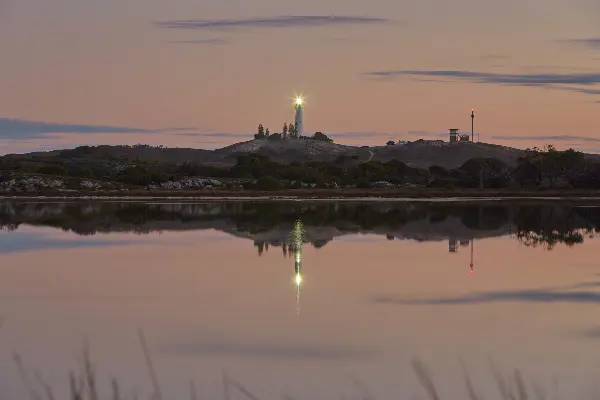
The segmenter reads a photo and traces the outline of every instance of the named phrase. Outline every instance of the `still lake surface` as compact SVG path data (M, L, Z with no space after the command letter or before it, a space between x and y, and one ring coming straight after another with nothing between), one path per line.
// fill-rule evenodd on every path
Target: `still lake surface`
M416 356L427 365L443 398L466 398L463 361L478 391L493 399L497 391L489 360L509 373L518 367L527 382L542 387L550 398L557 390L562 398L587 398L600 394L600 242L594 237L600 229L600 208L547 202L468 204L417 203L231 202L213 203L73 202L0 201L0 318L0 397L30 399L12 356L18 352L34 386L37 372L59 395L67 392L69 370L79 371L84 340L89 343L101 390L108 393L110 378L117 377L124 395L145 398L153 391L137 332L142 328L165 398L189 398L190 380L194 380L199 399L224 399L223 375L241 384L261 399L312 399L367 398L366 389L379 399L427 398L410 363ZM232 386L231 399L248 398Z

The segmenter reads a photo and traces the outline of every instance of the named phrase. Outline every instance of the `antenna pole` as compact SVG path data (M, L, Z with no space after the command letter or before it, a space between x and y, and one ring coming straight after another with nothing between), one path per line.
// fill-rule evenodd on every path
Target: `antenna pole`
M474 109L472 109L471 117L472 119L472 136L471 141L474 142L474 120L475 116L474 113Z

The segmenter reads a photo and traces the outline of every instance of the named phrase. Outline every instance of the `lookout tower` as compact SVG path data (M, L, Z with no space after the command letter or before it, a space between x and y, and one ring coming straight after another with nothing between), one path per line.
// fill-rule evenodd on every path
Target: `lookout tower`
M459 129L455 129L451 128L453 129L449 129L449 133L450 143L453 143L458 141L458 133Z

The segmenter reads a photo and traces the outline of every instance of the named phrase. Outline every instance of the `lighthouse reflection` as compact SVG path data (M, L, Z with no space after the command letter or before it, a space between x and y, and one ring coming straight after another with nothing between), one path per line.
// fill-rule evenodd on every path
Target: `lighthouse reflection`
M296 312L298 316L300 312L300 291L304 280L302 272L302 256L303 246L306 239L306 233L303 222L298 219L294 223L291 229L284 239L273 241L272 245L277 247L281 245L284 259L292 258L294 265L294 272L292 280L295 287L296 297ZM269 242L267 241L254 242L258 250L258 255L260 256L265 252L269 250ZM313 245L318 248L321 243L318 241L314 241Z
M294 274L295 272L294 280L296 287L296 312L298 316L300 312L300 289L303 282L302 271L302 251L304 240L304 229L301 221L297 220L290 235L290 245L293 252L294 260Z

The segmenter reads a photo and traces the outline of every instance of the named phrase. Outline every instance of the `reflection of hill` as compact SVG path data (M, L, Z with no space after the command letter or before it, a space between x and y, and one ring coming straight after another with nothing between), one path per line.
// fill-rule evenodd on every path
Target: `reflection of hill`
M487 206L471 204L405 203L352 203L270 202L186 203L180 204L97 202L44 203L4 201L0 203L0 226L12 230L20 225L49 226L83 235L116 232L131 232L142 234L153 232L214 229L259 243L281 246L287 242L294 223L299 218L303 223L305 231L304 240L320 247L337 237L350 234L372 234L385 236L389 239L406 239L422 241L495 237L512 233L527 245L549 244L558 242L577 243L583 240L581 230L597 230L600 225L600 208L581 208L565 205L522 205L514 204Z

